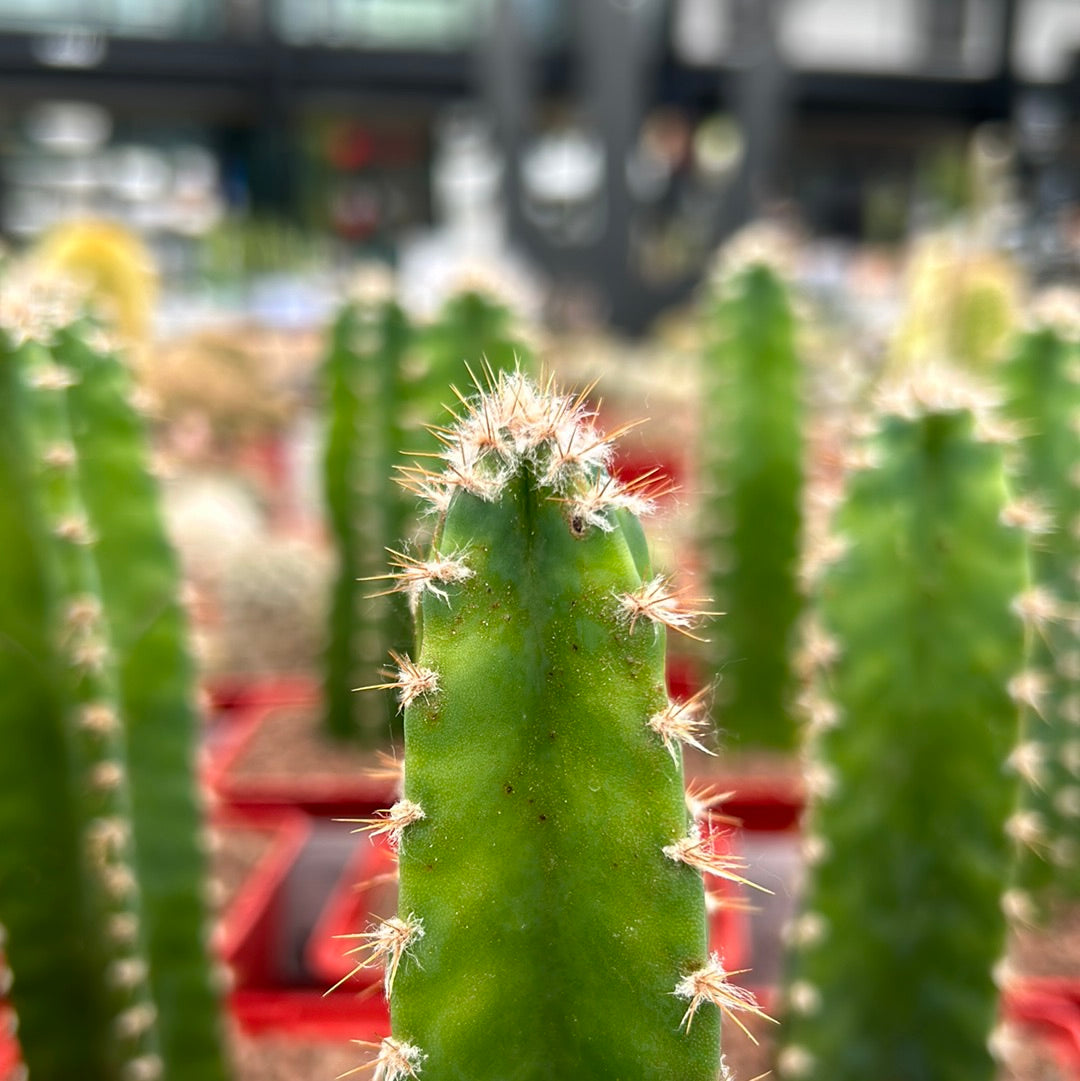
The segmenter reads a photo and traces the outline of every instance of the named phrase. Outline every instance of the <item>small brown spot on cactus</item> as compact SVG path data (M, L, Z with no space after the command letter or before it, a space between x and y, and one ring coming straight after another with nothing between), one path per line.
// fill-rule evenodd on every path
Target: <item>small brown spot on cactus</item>
M508 794L513 794L514 788L509 782L504 785L504 791Z
M538 815L538 821L543 822L547 821L547 815L542 813Z

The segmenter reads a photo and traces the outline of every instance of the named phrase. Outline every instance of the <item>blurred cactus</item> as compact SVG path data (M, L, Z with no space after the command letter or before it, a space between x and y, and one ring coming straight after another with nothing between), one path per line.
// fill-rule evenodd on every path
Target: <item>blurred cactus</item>
M709 310L703 374L703 397L708 427L703 431L701 487L703 493L698 531L711 598L727 616L713 637L708 666L722 675L716 696L717 722L739 745L791 749L797 738L790 703L794 690L789 659L792 633L802 604L797 578L803 476L802 387L791 301L779 275L755 248L748 253L752 260L720 278Z
M28 714L39 728L28 749L62 748L71 716L80 718L81 753L105 755L94 776L120 800L129 785L132 814L95 811L94 831L124 817L110 835L106 852L127 853L133 837L135 858L109 877L141 911L141 918L95 918L85 890L70 882L70 869L32 890L36 917L54 919L53 904L83 906L72 932L82 937L74 949L85 957L111 943L129 948L145 939L145 957L133 956L108 976L123 989L148 979L153 1002L131 1001L138 1012L110 1022L97 1002L77 1024L98 1024L97 1047L79 1069L44 1075L32 1063L37 1051L26 1049L35 1076L157 1077L164 1070L170 1079L224 1078L218 994L207 950L208 921L203 898L204 865L195 770L197 716L193 706L193 673L185 649L185 624L177 601L178 573L158 515L156 485L148 473L141 417L132 405L130 375L90 320L65 310L49 281L24 290L21 313L10 304L20 282L5 282L8 303L3 319L12 380L30 363L46 367L70 429L49 444L48 459L80 502L63 524L100 586L99 613L84 636L100 657L101 676L115 660L115 702L83 701L80 711L64 697L63 649L71 645L54 625L60 602L36 585L34 596L11 595L16 606L4 635L5 684L18 696L53 696L52 713ZM47 770L41 760L4 762L20 772L19 788L30 784L60 806L62 813L38 810L41 849L56 859L82 843L76 813L85 788L75 777L62 784L56 772L63 755ZM4 504L24 508L25 522L13 531L28 558L38 558L49 523L25 510L40 485L60 485L52 476L28 473L41 456L15 433L8 442L5 475L13 497ZM95 1073L103 1032L149 1030L154 1024L160 1036L161 1060L146 1056L125 1071ZM27 431L25 386L3 396L12 433ZM70 983L69 959L59 945L50 961L56 983ZM17 927L10 927L12 963L21 984ZM88 673L74 683L81 694L99 694ZM73 998L98 994L88 972ZM52 938L39 932L36 948L64 941L54 926ZM46 573L32 564L28 581ZM16 1006L24 1014L23 996L16 992ZM19 883L1 892L6 902Z
M800 660L817 679L805 696L808 719L806 780L811 800L804 843L809 875L801 912L790 928L793 955L779 1071L783 1081L892 1079L896 1081L990 1081L996 1074L988 1043L998 1001L992 971L1004 948L1006 921L1002 900L1009 880L1018 785L1004 767L1019 734L1020 704L1027 696L1024 625L1016 614L1017 599L1026 596L1026 559L1021 507L1008 503L999 425L955 383L925 376L885 399L876 434L856 454L848 492L833 524L837 534L811 554L824 567Z
M1080 578L1080 533L1080 355L1080 301L1074 296L1046 296L1035 306L1039 325L1021 336L1001 372L1008 418L1015 424L1017 488L1027 501L1038 532L1031 547L1034 588L1024 599L1025 610L1038 628L1032 643L1034 710L1023 742L1012 761L1026 783L1024 827L1025 856L1020 882L1040 895L1052 884L1072 896L1080 896Z
M925 238L913 251L907 274L907 305L890 348L889 366L898 376L930 356L963 370L984 372L1003 357L1017 325L1019 299L1019 275L1007 258L987 250L966 251L959 241L943 234Z
M35 249L34 256L46 276L64 275L77 282L92 298L96 306L128 343L142 343L148 339L157 292L157 274L152 257L140 239L121 225L105 221L87 220L60 224L45 235Z
M698 704L676 706L664 693L664 628L685 631L695 619L662 578L653 576L638 516L650 510L649 491L610 478L611 440L599 433L582 399L540 390L519 374L501 373L463 405L459 420L445 435L445 473L413 474L416 491L440 516L429 557L400 564L389 578L417 605L417 659L399 655L386 679L405 711L406 775L403 799L363 825L401 844L399 914L364 935L365 962L384 965L394 1033L377 1047L374 1076L386 1078L601 1078L714 1081L718 1074L719 1010L757 1009L745 991L729 984L720 960L708 957L702 872L731 875L730 864L710 851L683 803L680 745L708 728Z
M404 652L412 641L405 598L395 595L370 597L372 590L363 580L378 576L385 563L385 551L398 545L406 530L406 510L401 493L389 478L403 448L404 363L414 332L388 290L367 290L343 307L332 328L324 378L328 414L323 476L328 515L338 557L325 659L324 726L334 738L362 738L376 743L388 739L393 711L384 700L352 693L365 677L377 669L388 648Z

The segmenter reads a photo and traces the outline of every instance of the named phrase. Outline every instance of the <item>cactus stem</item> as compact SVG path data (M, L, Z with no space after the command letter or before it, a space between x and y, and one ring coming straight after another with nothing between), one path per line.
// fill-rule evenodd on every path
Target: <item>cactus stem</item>
M683 591L673 591L670 587L670 579L664 576L658 576L643 584L636 592L622 594L618 599L629 619L629 629L632 634L639 620L645 619L655 624L660 624L695 641L705 641L691 632L701 618L726 614L722 612L700 610L691 606L701 602L686 598Z
M392 1037L385 1037L378 1045L365 1041L355 1040L351 1041L359 1046L378 1050L376 1057L367 1063L339 1075L337 1081L367 1069L375 1069L371 1081L401 1081L405 1078L414 1078L418 1076L421 1062L425 1056L420 1049L403 1041L396 1040Z
M663 710L655 714L647 721L647 725L660 736L673 761L678 764L678 744L692 745L707 754L715 756L716 752L705 747L696 737L710 731L707 700L712 688L706 687L684 702L669 701Z
M360 939L361 944L346 951L347 956L367 951L367 956L357 963L353 970L325 993L328 994L362 970L380 964L384 965L384 987L387 1000L392 994L394 982L402 957L412 943L424 936L423 922L413 914L406 921L396 917L380 919L379 924L372 931L338 936L343 939Z
M757 1040L737 1016L737 1012L746 1012L769 1021L778 1023L760 1008L751 992L740 986L729 983L730 976L739 972L727 973L717 953L713 953L704 967L689 974L678 983L673 993L678 997L689 1000L689 1005L679 1025L689 1032L693 1019L701 1005L708 1002L716 1006L731 1020L757 1045Z
M414 663L408 657L391 650L390 655L397 666L396 670L385 670L381 673L387 678L388 682L355 688L356 691L392 689L397 690L401 710L410 705L418 698L438 691L438 673L429 668Z
M687 836L670 845L662 847L663 854L673 861L683 863L701 872L771 894L771 891L739 875L737 871L746 865L740 857L715 852L710 846L708 838L702 837L699 829L695 824Z
M338 821L359 824L359 828L350 832L356 833L369 832L372 837L386 834L395 848L400 841L402 832L407 826L426 817L425 813L420 805L405 798L398 800L391 808L377 811L375 817L360 819L342 819Z

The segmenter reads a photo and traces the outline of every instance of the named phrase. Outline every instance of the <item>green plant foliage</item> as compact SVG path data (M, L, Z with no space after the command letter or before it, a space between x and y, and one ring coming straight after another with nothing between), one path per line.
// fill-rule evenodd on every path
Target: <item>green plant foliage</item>
M791 750L797 731L790 704L794 689L789 659L792 635L802 604L796 573L800 544L803 441L800 367L795 347L795 328L788 291L772 268L754 263L721 281L707 315L707 341L703 377L707 429L703 432L699 537L712 598L725 617L713 634L708 667L722 674L715 698L717 723L736 747L762 746Z
M502 373L466 403L446 439L444 473L414 474L415 487L440 517L430 553L398 569L395 586L413 597L418 622L416 660L400 655L386 678L406 713L404 797L366 828L393 835L400 847L399 915L367 933L368 963L384 964L394 1033L377 1048L376 1074L391 1081L419 1074L425 1081L565 1078L715 1081L719 1068L719 1009L756 1008L708 954L701 871L729 872L691 823L682 792L681 744L709 727L696 704L669 703L664 686L665 628L684 631L694 622L662 578L653 576L638 516L651 509L648 491L614 481L605 471L612 451L579 399L541 391L519 374Z
M1028 582L1024 536L1010 521L1002 448L982 437L985 424L945 383L927 385L895 399L865 451L834 523L837 537L822 553L831 559L820 582L801 657L817 676L808 699L807 783L812 800L805 827L809 875L801 912L790 928L793 952L779 1073L784 1081L864 1081L869 1077L903 1081L991 1081L996 1070L987 1045L998 1005L992 970L1003 950L1006 922L1002 906L1014 850L1008 836L1019 788L1004 766L1020 731L1016 676L1024 664L1025 630L1013 607Z

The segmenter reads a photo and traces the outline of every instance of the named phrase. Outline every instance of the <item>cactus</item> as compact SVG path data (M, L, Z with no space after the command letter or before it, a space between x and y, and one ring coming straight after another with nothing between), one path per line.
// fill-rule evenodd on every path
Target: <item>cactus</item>
M1031 549L1034 589L1026 601L1039 632L1033 638L1032 668L1037 674L1038 702L1023 742L1012 761L1026 783L1026 851L1019 881L1042 898L1053 886L1073 896L1080 896L1080 669L1080 584L1076 575L1080 564L1080 472L1080 335L1074 315L1076 300L1048 295L1035 305L1041 324L1021 336L1000 373L1005 393L1005 413L1016 425L1017 490L1028 500L1041 531Z
M31 893L37 929L10 928L24 1047L36 1076L138 1077L225 1078L218 995L207 951L209 925L203 897L204 865L195 769L196 716L193 706L193 672L184 648L184 618L177 602L178 571L162 529L154 481L147 474L141 417L132 405L129 375L117 356L101 346L101 329L58 301L55 282L30 280L24 291L5 281L6 394L4 477L14 550L33 563L16 571L49 586L8 592L14 601L5 616L5 687L25 704L44 694L41 716L10 710L10 723L33 718L37 729L25 760L20 754L4 761L18 776L11 814L31 782L37 801L44 790L59 813L35 811L34 843L46 865L79 850L86 785L45 760L45 748L63 749L73 708L56 676L67 640L58 632L45 557L48 522L32 507L61 484L52 476L33 473L39 460L64 473L72 506L64 526L81 546L85 574L92 575L97 615L87 647L96 643L115 685L110 699L86 677L75 689L95 697L76 713L102 759L94 768L115 790L116 806L91 827L120 823L102 842L120 863L110 877L127 885L131 913L102 913L87 901L88 890L52 866L46 886ZM53 1046L43 1052L25 1026L27 1009L33 1014L34 968L17 960L26 942L49 943L52 977L82 1003L72 1031L85 1023L99 1032L85 1062L49 1073L49 1058L79 1052ZM135 1002L113 1023L98 978L85 966L71 975L63 943L70 927L76 956L112 946L146 950L117 960L111 979L130 995L148 979L149 999ZM32 430L34 397L26 392L27 364L44 370L68 429L51 439L45 458L24 433ZM102 1033L154 1031L161 1053L144 1053L122 1070L99 1065ZM81 909L80 918L67 921L59 910L66 905ZM15 908L18 881L1 891ZM28 298L18 312L20 291ZM33 1062L45 1054L41 1071Z
M80 462L73 446L66 391L71 378L35 336L14 342L10 327L0 366L0 494L5 542L0 585L0 679L5 701L0 713L5 751L0 759L0 917L4 922L24 1059L35 1077L50 1081L79 1077L94 1081L161 1077L162 1069L132 841L132 812L115 668L92 546L94 532L81 496Z
M440 514L432 551L393 572L393 587L411 595L417 612L418 656L398 656L382 687L394 689L405 713L404 797L365 828L391 834L400 849L399 914L364 934L365 963L383 963L394 1033L380 1044L372 1064L382 1081L551 1077L714 1080L719 1072L719 1010L757 1009L746 991L729 983L720 958L708 957L702 872L731 875L730 863L710 851L683 803L680 742L696 740L707 723L698 706L668 702L663 673L666 628L686 632L695 616L663 579L653 576L638 516L651 508L645 487L620 484L605 472L613 440L597 431L582 398L539 389L518 373L499 373L468 402L446 438L444 473L411 472L411 485Z
M702 501L698 533L711 596L727 616L709 651L709 667L722 673L716 696L717 723L737 742L786 750L795 746L797 731L790 704L794 690L789 658L792 634L802 603L796 572L800 542L803 444L800 369L794 343L794 321L789 297L778 273L759 260L726 277L718 286L716 302L708 317L708 341L703 372L703 398L710 421L702 442Z
M783 1081L889 1078L898 1081L989 1081L996 1073L988 1045L998 1000L992 973L1003 946L1018 785L1004 766L1019 733L1020 704L1030 696L1024 664L1025 630L1015 600L1027 595L1023 505L1008 503L999 423L954 382L925 375L888 399L871 442L858 452L848 491L834 523L838 534L814 553L825 565L800 658L817 680L806 693L808 727L806 781L812 799L804 832L808 877L801 912L790 927L793 955L779 1071Z
M407 607L400 596L385 595L368 599L362 580L377 576L384 565L385 550L398 544L405 531L406 510L401 494L388 478L402 448L403 361L413 336L402 310L389 297L367 295L345 305L334 323L324 375L329 416L323 475L329 519L338 554L337 576L331 601L330 626L325 658L324 729L335 738L361 737L370 742L386 740L393 712L383 700L351 693L363 679L361 674L376 671L388 648L405 651L411 640Z
M119 663L118 674L131 777L138 875L143 897L152 985L159 1004L162 1051L170 1081L213 1081L226 1077L217 980L207 953L209 918L203 886L206 876L202 809L199 801L196 762L200 723L195 703L195 671L187 646L187 619L180 600L180 568L165 531L157 483L149 468L143 417L133 403L134 391L129 371L107 342L84 320L59 329L52 353L73 380L68 392L74 445L80 459L83 495L96 537L95 554Z

